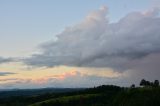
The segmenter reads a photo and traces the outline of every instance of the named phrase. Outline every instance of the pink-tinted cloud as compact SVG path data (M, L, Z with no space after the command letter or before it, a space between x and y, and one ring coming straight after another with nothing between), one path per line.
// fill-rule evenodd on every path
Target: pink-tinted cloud
M118 77L116 78L103 77L94 75L89 75L82 73L81 73L77 71L69 71L71 72L67 72L60 74L48 76L46 76L39 78L34 79L28 78L25 79L21 78L6 79L2 79L0 80L4 83L0 83L0 88L32 88L36 88L53 87L85 87L90 87L103 84L110 84L119 79Z

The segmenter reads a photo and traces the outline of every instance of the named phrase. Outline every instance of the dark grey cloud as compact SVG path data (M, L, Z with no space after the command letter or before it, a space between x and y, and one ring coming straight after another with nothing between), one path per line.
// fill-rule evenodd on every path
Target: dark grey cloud
M15 74L16 73L8 72L0 72L0 76L6 76L11 74ZM1 81L1 80L0 79L0 81Z
M154 81L156 79L160 80L160 53L155 53L157 54L151 54L142 59L136 59L129 64L130 70L129 70L125 72L127 77L128 77L127 80L128 81L132 82L136 83L135 82L139 83L139 81L143 78L145 78L147 80Z
M140 60L145 58L149 55L153 54L160 53L160 33L159 26L160 24L159 9L154 9L144 13L140 12L132 12L128 14L117 22L115 23L110 23L106 17L107 13L107 9L108 8L104 7L99 10L95 11L91 13L80 23L71 27L66 28L64 31L57 35L56 34L57 40L48 42L41 45L42 52L39 54L34 54L29 58L23 60L25 64L33 66L42 67L51 67L59 65L75 66L84 67L110 67L119 70L127 70L134 67L130 64L136 60Z

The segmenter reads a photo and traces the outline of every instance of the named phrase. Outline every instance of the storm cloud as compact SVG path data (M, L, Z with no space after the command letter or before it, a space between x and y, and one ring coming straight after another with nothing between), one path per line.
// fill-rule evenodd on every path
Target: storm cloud
M128 14L118 21L119 22L110 23L107 17L108 11L107 7L103 6L98 10L92 12L81 22L79 24L68 27L62 32L56 35L56 40L50 41L45 43L40 46L41 53L37 54L34 54L30 57L23 60L24 63L28 65L40 67L52 67L60 65L74 66L83 67L109 67L121 71L132 69L134 67L140 69L139 63L143 63L142 61L149 56L155 54L159 57L160 51L160 32L159 28L160 24L159 9L156 8L145 12L132 12ZM152 64L153 60L147 59L148 63ZM159 62L160 64L160 60L156 60ZM157 68L160 69L160 67Z

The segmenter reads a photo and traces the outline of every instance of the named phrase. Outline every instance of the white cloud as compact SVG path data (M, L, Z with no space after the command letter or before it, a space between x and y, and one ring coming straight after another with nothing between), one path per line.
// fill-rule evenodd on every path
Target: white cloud
M128 64L138 58L144 58L148 55L155 53L160 53L160 32L159 28L160 22L160 18L156 15L158 15L159 10L156 9L145 13L141 12L132 12L127 15L116 23L110 23L106 17L108 9L105 7L103 7L98 10L91 13L80 23L74 26L66 28L64 31L57 35L58 41L49 42L45 43L41 46L42 52L41 54L34 54L29 58L24 59L24 62L29 65L38 66L42 66L51 67L59 65L77 66L90 67L109 67L114 68L120 70L125 70L128 68Z
M159 9L154 9L144 12L132 12L128 14L117 22L115 23L110 23L108 18L106 17L108 9L105 7L103 7L98 10L91 13L81 22L78 24L67 28L61 33L56 35L57 40L50 41L40 45L41 53L31 55L31 57L21 60L26 64L31 66L42 67L52 67L61 65L78 67L82 67L95 68L98 72L98 68L109 68L113 70L113 73L117 72L120 76L113 78L106 77L102 76L92 75L88 75L82 76L78 74L74 76L70 76L65 79L65 81L55 80L46 80L49 81L45 84L41 84L47 86L53 84L57 87L67 86L71 87L78 86L88 86L102 84L112 84L125 85L133 83L138 83L143 77L149 80L160 79L160 60L160 45L160 33L159 26L160 24ZM22 86L26 87L25 83L18 86ZM30 85L31 83L27 83Z

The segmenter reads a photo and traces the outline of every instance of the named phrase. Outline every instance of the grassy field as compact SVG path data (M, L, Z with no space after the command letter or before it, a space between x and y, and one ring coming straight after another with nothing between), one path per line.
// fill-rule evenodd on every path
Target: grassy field
M81 95L67 96L61 97L53 99L51 99L40 102L30 105L28 106L51 106L56 105L54 106L59 105L59 106L64 105L68 105L73 106L71 105L78 104L76 105L80 104L79 105L86 103L84 104L86 105L90 103L94 100L97 100L95 99L101 96L100 94L83 94L85 95Z

